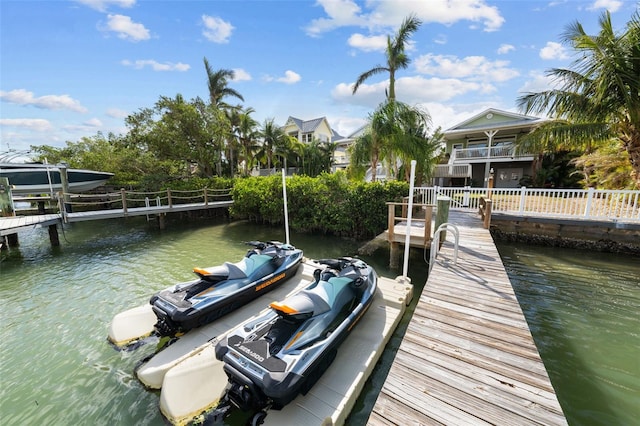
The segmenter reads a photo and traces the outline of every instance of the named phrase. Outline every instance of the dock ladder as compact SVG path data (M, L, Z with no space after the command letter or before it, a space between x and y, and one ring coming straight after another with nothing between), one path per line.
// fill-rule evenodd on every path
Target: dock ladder
M430 272L437 257L438 252L440 247L440 241L442 232L449 230L451 230L455 237L454 244L454 253L453 260L454 266L457 262L459 242L459 231L457 226L451 223L446 222L441 224L434 233L434 235L431 244L429 266L429 272ZM446 240L446 234L445 237Z

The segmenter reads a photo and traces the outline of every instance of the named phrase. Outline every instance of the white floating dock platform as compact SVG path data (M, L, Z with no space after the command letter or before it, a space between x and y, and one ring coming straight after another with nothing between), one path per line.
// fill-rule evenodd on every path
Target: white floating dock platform
M370 308L340 347L336 358L330 367L306 395L300 395L281 410L269 410L264 425L302 424L309 425L331 425L344 423L403 314L413 295L413 286L401 277L395 280L379 276L378 290ZM160 408L167 420L176 425L186 424L216 406L226 387L227 379L222 367L223 363L214 357L215 339L252 316L247 312L258 312L266 308L271 301L284 299L287 294L309 284L314 270L322 265L305 262L300 269L301 278L294 277L290 280L299 284L292 290L290 286L288 292L281 287L250 303L247 307L226 316L212 324L192 331L154 357L138 371L138 376L148 387L161 387Z

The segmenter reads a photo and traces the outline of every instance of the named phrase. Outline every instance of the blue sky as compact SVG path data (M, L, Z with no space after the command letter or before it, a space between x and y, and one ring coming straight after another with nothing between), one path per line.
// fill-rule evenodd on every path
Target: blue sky
M0 152L9 149L22 150L34 145L64 146L66 141L72 141L101 132L127 133L123 117L142 108L151 107L162 96L183 95L186 99L207 98L208 93L203 58L207 57L213 69L233 69L237 78L228 84L243 95L245 107L252 107L259 122L272 118L282 125L290 115L304 120L326 116L333 128L345 137L365 123L369 113L383 100L388 77L382 74L367 81L354 97L350 87L361 73L383 63L386 35L393 34L405 17L414 12L423 22L407 49L412 64L397 74L396 95L399 100L428 109L434 125L446 129L490 107L516 112L516 100L523 91L540 91L550 86L544 72L550 68L571 66L572 52L560 43L564 29L578 20L591 35L598 31L598 19L603 10L610 10L615 27L622 31L640 2L627 0L507 1L471 0L387 0L365 1L344 0L180 1L156 0L90 0L62 1L0 0Z

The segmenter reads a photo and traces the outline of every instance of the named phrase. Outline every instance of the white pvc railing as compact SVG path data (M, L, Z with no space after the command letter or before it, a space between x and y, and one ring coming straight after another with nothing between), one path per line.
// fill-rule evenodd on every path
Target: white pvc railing
M640 191L627 190L567 189L509 188L495 188L447 187L415 187L416 202L426 204L436 204L436 196L447 196L451 198L451 209L459 209L478 210L481 197L492 199L492 213L500 212L523 215L574 218L600 220L640 221Z
M535 154L527 153L522 153L516 152L514 145L498 145L490 148L486 147L464 148L465 149L460 148L454 149L451 155L450 163L453 163L457 161L485 159L508 158L531 157Z

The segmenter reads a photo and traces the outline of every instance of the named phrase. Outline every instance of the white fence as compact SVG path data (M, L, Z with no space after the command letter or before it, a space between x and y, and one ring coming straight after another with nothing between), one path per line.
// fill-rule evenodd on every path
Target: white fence
M444 196L451 197L451 209L459 209L478 210L481 196L492 200L492 212L501 212L522 215L573 218L597 220L614 220L636 222L640 222L640 191L625 190L567 189L510 188L482 188L460 187L415 187L415 202L429 204L436 204L437 197Z

